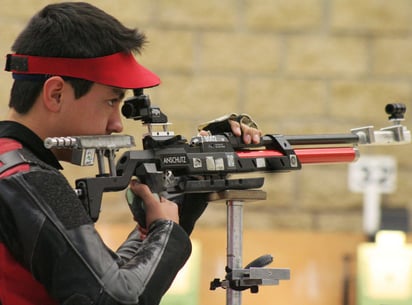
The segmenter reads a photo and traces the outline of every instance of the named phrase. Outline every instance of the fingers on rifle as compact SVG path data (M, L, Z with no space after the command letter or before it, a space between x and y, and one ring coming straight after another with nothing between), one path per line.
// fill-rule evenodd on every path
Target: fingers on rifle
M260 143L261 139L262 133L260 130L254 129L253 128L252 142L258 144L256 143Z
M229 120L229 123L231 127L232 131L235 136L240 136L242 135L242 131L240 126L240 122L239 124L238 122L233 120Z
M261 132L260 130L246 125L233 120L229 120L229 123L231 127L232 131L235 136L242 136L243 142L247 144L254 143L260 143Z
M210 135L208 131L202 130L200 131L199 131L198 135L201 136L206 136Z
M157 198L153 195L148 186L139 182L136 180L132 180L130 184L130 187L133 192L138 196L146 203L154 201L158 202Z
M255 128L247 126L248 125L241 124L242 131L242 135L244 143L249 144L253 142L254 143L260 143L261 131Z

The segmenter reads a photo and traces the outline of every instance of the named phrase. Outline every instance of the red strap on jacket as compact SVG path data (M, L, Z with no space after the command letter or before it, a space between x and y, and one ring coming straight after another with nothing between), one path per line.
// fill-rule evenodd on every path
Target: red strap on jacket
M18 142L14 140L6 138L0 138L0 155L11 151L21 149L22 147L21 143ZM21 164L9 169L3 173L0 173L0 179L14 174L20 172L24 171L28 171L30 167L29 164ZM0 160L0 167L4 165L3 164Z
M50 297L43 285L34 279L31 273L18 263L10 253L3 243L0 242L0 305L55 305L58 303ZM14 150L21 149L22 145L18 142L12 139L0 138L0 155ZM27 164L19 164L7 170L0 175L0 179L22 171L28 171L31 165ZM5 164L0 163L0 167Z

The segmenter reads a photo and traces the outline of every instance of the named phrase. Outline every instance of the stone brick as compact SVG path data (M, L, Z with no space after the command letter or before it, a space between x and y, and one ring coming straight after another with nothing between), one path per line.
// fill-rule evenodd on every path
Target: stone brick
M207 208L197 222L197 226L202 227L212 228L215 227L226 227L227 219L227 211L226 204L223 202L211 202L213 203L209 203Z
M259 210L285 208L292 208L296 206L296 196L298 189L299 181L298 175L294 172L284 172L280 173L268 173L263 176L266 179L262 188L266 193L267 199L264 201L259 201L258 203L250 205L250 210Z
M25 24L19 21L14 21L8 18L3 19L0 12L0 29L7 29L5 30L1 30L0 49L0 68L1 66L0 75L0 118L3 118L6 114L8 110L8 106L7 105L9 100L10 90L12 83L12 78L11 73L4 71L6 54L11 53L11 47L18 34L23 28Z
M402 162L402 158L399 157L398 150L400 149L392 149L390 153L386 154L396 158L397 163L396 184L396 188L393 193L382 195L381 200L383 205L390 207L396 207L400 206L405 207L410 206L412 202L412 197L407 195L410 194L410 176L411 170L410 166L404 167L402 165L403 163L406 164L406 162ZM409 151L409 160L410 158L410 147L408 150L409 145L405 145L401 148L405 151Z
M245 3L245 17L247 26L252 29L267 31L271 30L280 31L307 31L319 27L322 23L322 1L318 0L308 0L304 1L294 0L247 0Z
M194 36L193 32L189 31L169 30L158 30L151 27L145 31L149 42L144 49L140 62L152 70L161 73L162 71L181 72L190 72L194 70L195 60L194 48L195 50Z
M37 0L39 1L32 0L26 1L28 0L2 0L2 7L1 14L2 18L11 18L19 20L24 20L25 23L37 12L45 6L51 3L47 0Z
M298 80L282 78L278 79L267 77L255 77L246 82L245 97L243 103L243 107L245 112L250 114L259 121L264 120L270 120L270 121L282 119L287 120L291 117L295 118L310 117L319 117L324 111L326 92L326 87L323 82L315 80Z
M356 76L364 74L367 69L367 47L365 41L359 38L353 37L340 37L316 35L303 35L287 38L286 73L301 77L304 76L324 77L339 76Z
M330 111L331 115L337 118L340 117L359 121L363 121L365 125L374 125L385 124L386 116L384 111L386 104L396 102L407 102L410 98L411 90L408 82L404 81L377 81L373 80L367 81L360 81L351 80L347 81L341 81L331 82ZM348 124L354 124L349 119Z
M236 1L232 0L222 1L218 0L202 1L180 0L171 1L167 0L159 0L156 14L160 24L169 26L180 27L224 28L234 28L237 21Z
M269 212L265 211L260 213L257 211L250 212L246 211L244 215L244 225L245 229L265 229L273 228L271 229L305 230L309 230L313 229L313 218L311 214L300 210L294 210L296 211L277 209L279 210L273 210Z
M238 84L236 79L232 77L218 76L195 76L161 75L163 82L161 86L156 91L156 104L161 105L170 116L176 120L184 119L199 122L207 121L231 112L236 109Z
M277 37L272 35L261 34L257 35L225 33L214 32L203 35L202 47L200 59L200 68L207 71L226 72L240 72L247 74L259 72L264 73L273 73L278 69L279 61L278 47L279 45Z
M93 0L88 2L100 8L113 16L118 19L127 26L132 27L138 27L139 29L144 31L145 29L143 25L152 22L153 17L153 13L155 9L154 5L154 1L146 1L124 0L119 1L103 0Z
M335 212L322 213L318 215L316 223L316 229L323 232L363 232L363 223L362 210L353 212L339 212L333 213Z
M309 209L314 211L327 210L329 211L334 210L336 211L359 207L361 203L358 200L358 196L349 192L348 187L347 175L348 171L348 165L344 163L342 164L323 165L313 166L308 165L304 167L300 173L302 176L302 182L300 187L299 200L301 208Z
M278 208L274 209L267 209L257 210L250 209L250 205L246 201L243 211L243 225L244 229L267 229L271 228L282 229L301 229L308 230L313 229L313 218L311 214L303 211ZM203 215L197 222L197 226L205 228L221 227L225 227L227 222L227 208L225 202L220 202L218 203L210 203Z
M138 24L147 23L151 15L152 7L151 1L142 1L124 0L120 1L102 0L90 0L89 3L102 9L122 21L123 23L137 26ZM47 0L2 0L2 17L4 16L12 18L24 19L25 22L45 6L55 2ZM64 1L56 1L60 3Z
M404 76L408 77L412 76L412 44L411 40L408 36L407 38L383 38L374 40L371 53L372 73L379 76L388 76L398 78Z
M410 22L412 15L412 3L408 0L395 0L391 1L371 0L332 0L330 1L331 13L330 11L331 26L333 30L340 30L360 32L369 32L383 34L393 32L410 32Z
M336 133L342 133L349 132L349 128L342 126L340 122L335 119L330 119L328 114L323 115L322 117L316 116L297 116L295 117L293 109L284 109L284 119L269 120L269 119L259 121L259 125L265 132L276 133L280 133L286 135L304 135L313 134Z

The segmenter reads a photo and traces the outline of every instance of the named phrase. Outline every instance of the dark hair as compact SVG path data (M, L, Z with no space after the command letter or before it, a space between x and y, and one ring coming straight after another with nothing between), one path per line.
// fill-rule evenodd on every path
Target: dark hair
M146 41L145 35L137 30L128 28L121 24L117 19L96 7L84 2L63 2L49 5L33 16L26 27L15 40L12 49L15 53L37 56L83 58L99 57L119 52L132 52L139 53ZM13 107L18 112L23 114L28 112L41 92L44 81L20 80L15 80L11 92L9 107ZM93 83L87 80L71 78L66 80L74 87L76 99L87 93Z

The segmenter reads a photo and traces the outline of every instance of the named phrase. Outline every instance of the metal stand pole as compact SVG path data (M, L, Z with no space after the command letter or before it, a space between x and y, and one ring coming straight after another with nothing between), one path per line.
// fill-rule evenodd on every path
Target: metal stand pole
M243 209L245 200L251 201L262 200L266 199L266 192L259 190L228 190L220 193L214 193L210 195L209 201L225 200L227 207L227 259L226 276L224 280L214 279L211 283L211 290L215 290L218 286L226 289L226 305L241 305L242 301L242 296L241 294L243 290L250 289L252 293L258 293L258 285L278 285L280 280L288 280L290 277L290 269L282 269L262 268L273 261L270 255L261 256L250 263L244 268L242 266L243 244Z
M243 241L242 235L243 233L243 208L244 202L240 200L227 200L226 204L227 206L227 267L231 270L238 269L242 269ZM226 304L231 305L240 305L242 302L242 298L241 291L237 291L229 288L230 289L226 289Z

